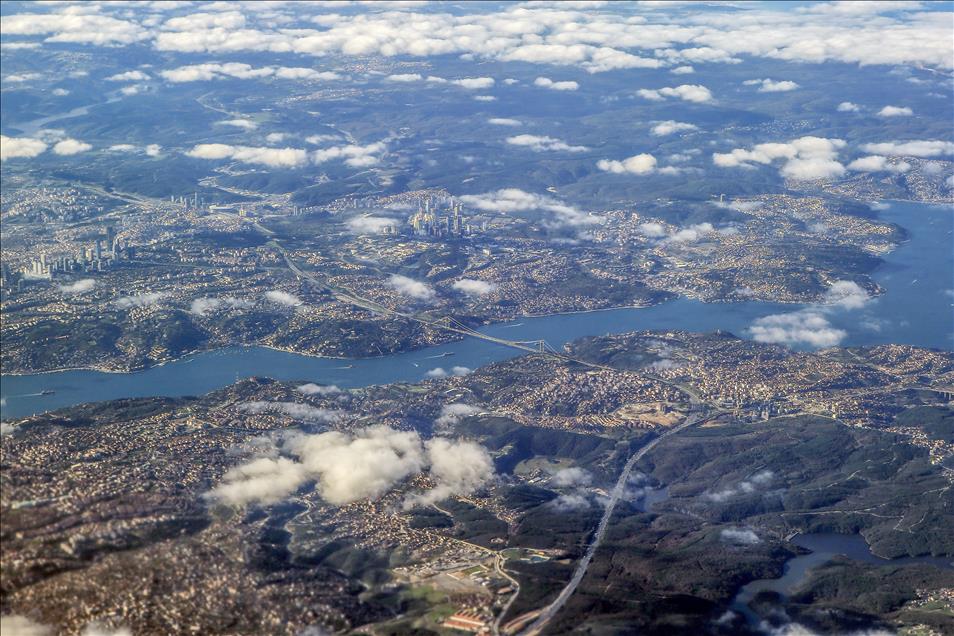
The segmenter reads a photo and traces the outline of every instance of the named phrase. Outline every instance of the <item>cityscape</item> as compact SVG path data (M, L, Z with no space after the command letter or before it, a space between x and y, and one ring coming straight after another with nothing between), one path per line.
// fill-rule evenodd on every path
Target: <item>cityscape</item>
M0 3L0 636L333 635L406 636L943 636L954 633L954 6L945 1L621 2L29 2Z

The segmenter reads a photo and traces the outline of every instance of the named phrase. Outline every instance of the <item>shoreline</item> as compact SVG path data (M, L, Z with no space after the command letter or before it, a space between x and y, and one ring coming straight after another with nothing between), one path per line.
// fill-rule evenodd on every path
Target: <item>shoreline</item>
M0 373L0 377L21 377L77 371L97 372L107 374L132 374L162 366L169 363L187 361L190 357L233 348L256 347L312 358L347 361L374 360L423 350L460 340L450 339L445 342L397 351L387 354L355 357L322 355L299 351L290 348L258 343L226 344L212 348L193 350L184 355L139 368L117 368L94 365L58 368L41 370L21 370ZM694 294L676 293L668 292L669 297L661 301L619 306L540 314L526 313L517 315L507 320L483 323L480 329L517 322L522 319L538 319L550 317L586 314L629 309L644 309L658 306L681 299L695 300L707 304L741 304L754 301L750 299L717 299L707 300ZM891 250L877 257L883 261L873 270L865 274L878 288L873 295L878 298L888 291L877 281L877 275L887 262L882 259L885 255L894 253L900 248L909 244L912 240L908 229L899 225L908 234L893 244ZM948 207L954 203L941 203L892 199L885 199L885 204L900 203L938 207ZM813 304L813 301L795 301L758 299L753 302L764 302L795 307L802 305ZM876 216L881 222L892 223L884 218L883 211L876 211Z
M21 377L77 371L96 372L107 374L133 374L164 366L171 363L186 362L192 357L228 349L249 348L259 348L312 358L346 361L374 360L409 353L464 340L466 337L450 338L444 342L406 349L380 355L358 356L352 357L315 354L269 344L253 343L226 344L212 348L192 350L181 356L168 359L146 366L134 368L112 368L92 365L88 366L62 367L46 370L5 372L0 373L0 377ZM657 303L652 302L628 305L617 305L601 308L538 314L524 313L503 321L483 323L480 328L494 327L516 322L522 319L543 319L553 317L589 314L630 309L647 309L682 299L692 300L708 304L743 304L749 302L761 302L794 306L811 304L812 301L797 301L750 299L722 299L708 300L694 295L680 294L673 294L668 298Z

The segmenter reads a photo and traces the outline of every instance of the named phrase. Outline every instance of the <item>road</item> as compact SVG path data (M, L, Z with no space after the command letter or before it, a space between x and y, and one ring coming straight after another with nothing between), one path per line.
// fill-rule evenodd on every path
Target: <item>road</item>
M633 454L626 463L611 493L602 517L584 556L578 563L572 578L555 599L543 609L540 615L527 629L522 632L520 636L535 636L541 633L574 593L585 575L589 565L592 560L604 537L615 508L626 489L626 485L634 465L662 440L699 422L703 418L702 402L691 395L692 410L684 421L653 440Z
M386 316L399 317L418 322L435 328L465 336L481 339L527 352L544 354L568 362L572 362L596 369L612 370L610 367L572 358L547 347L545 341L516 341L495 337L472 329L448 317L434 318L424 315L405 312L393 309L375 301L358 295L348 290L332 288L321 281L314 275L303 270L291 260L285 249L276 239L272 238L270 243L280 254L291 271L297 276L334 295L337 300ZM254 222L257 230L270 236L274 233Z
M683 423L668 430L633 454L626 463L612 491L602 517L585 555L578 564L572 578L555 600L542 610L538 618L523 632L521 636L534 636L542 631L572 595L585 575L587 569L604 537L616 505L625 491L627 482L634 465L662 440L699 422L703 416L703 402L697 392L689 387L669 381L651 374L643 374L673 387L688 395L692 409ZM513 341L494 337L473 330L450 319L435 319L396 310L357 295L347 290L334 289L321 282L317 277L303 270L294 263L279 242L272 237L271 243L280 253L290 270L299 277L334 295L337 299L383 315L401 317L466 336L479 338L528 352L542 353L567 362L573 362L597 369L615 370L607 366L573 358L552 350L547 350L536 343ZM513 583L515 591L492 625L493 634L499 634L500 623L519 593L519 583L503 570L503 556L496 552L495 570ZM256 230L273 234L256 223Z

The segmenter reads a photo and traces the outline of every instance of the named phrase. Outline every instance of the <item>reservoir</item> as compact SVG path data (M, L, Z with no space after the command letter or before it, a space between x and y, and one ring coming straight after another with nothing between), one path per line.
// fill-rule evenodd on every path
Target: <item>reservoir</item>
M18 376L3 376L0 382L0 417L14 418L81 403L131 397L200 395L250 376L265 376L281 380L300 380L351 388L392 382L417 382L427 378L427 372L440 367L450 372L453 367L474 368L520 355L520 351L479 339L469 339L387 357L346 361L313 357L255 347L234 347L196 354L187 358L134 373L108 373L80 370ZM887 292L858 310L832 310L826 314L832 324L848 333L841 345L907 344L954 351L954 214L951 206L936 206L896 201L878 215L882 220L900 225L909 232L909 239L888 256L873 277ZM556 349L577 338L641 330L729 331L744 338L753 320L769 315L797 311L804 306L759 302L733 303L707 303L681 298L655 306L527 318L481 328L480 332L510 340L545 340Z
M750 624L758 624L759 616L747 606L760 592L775 592L784 597L790 595L797 587L808 579L809 570L822 565L837 556L841 556L870 565L889 565L894 566L918 564L928 564L947 569L954 569L954 564L951 560L938 557L905 557L893 559L884 559L873 554L862 536L857 534L812 533L797 535L790 542L803 548L811 550L810 554L795 557L786 562L782 576L776 579L760 579L743 586L733 601L731 608L744 616Z

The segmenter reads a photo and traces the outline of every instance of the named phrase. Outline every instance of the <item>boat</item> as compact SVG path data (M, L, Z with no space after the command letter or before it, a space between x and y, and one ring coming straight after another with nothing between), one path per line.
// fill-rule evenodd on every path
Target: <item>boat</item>
M55 394L55 390L42 390L40 393L41 396L47 396Z

